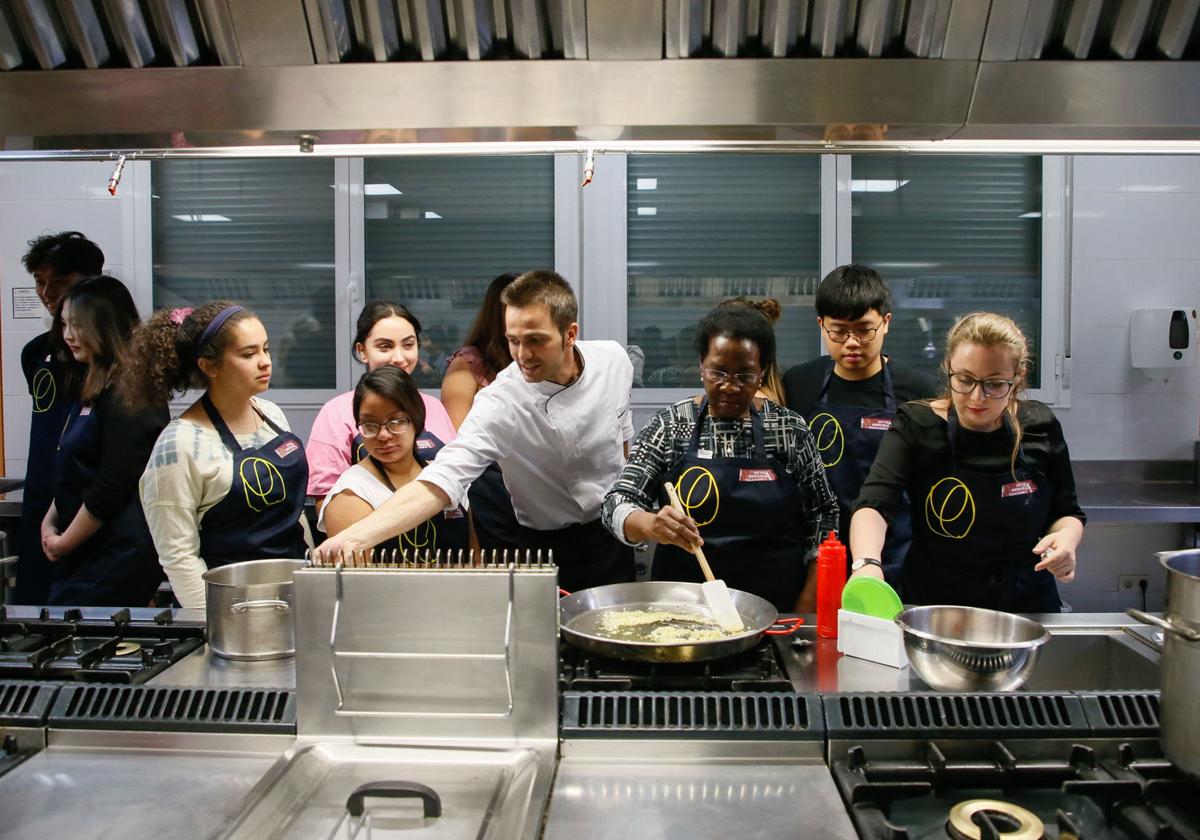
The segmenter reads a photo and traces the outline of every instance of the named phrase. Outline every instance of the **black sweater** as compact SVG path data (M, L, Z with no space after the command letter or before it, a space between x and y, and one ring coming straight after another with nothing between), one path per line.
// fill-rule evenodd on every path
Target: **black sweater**
M788 369L783 378L786 405L793 410L808 418L819 398L829 357L822 356ZM828 399L830 403L874 408L884 406L882 370L876 375L862 381L848 381L834 374L830 381ZM925 374L887 358L886 362L892 377L897 405L912 400L932 398L938 394L935 382Z
M910 403L900 407L898 416L884 436L870 473L854 506L855 510L866 507L876 509L888 519L901 510L903 492L911 490L927 478L935 480L948 474L952 464L947 421L938 416L927 403ZM1045 475L1052 485L1054 492L1048 523L1069 515L1086 522L1086 516L1078 503L1069 454L1060 423L1047 405L1030 400L1021 403L1017 416L1023 430L1022 447L1028 461ZM957 462L962 466L982 472L1002 474L1011 470L1012 434L1007 425L993 432L974 432L959 426Z

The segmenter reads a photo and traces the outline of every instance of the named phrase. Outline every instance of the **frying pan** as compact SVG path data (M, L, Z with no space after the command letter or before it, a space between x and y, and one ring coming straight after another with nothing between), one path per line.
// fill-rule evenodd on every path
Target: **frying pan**
M745 631L715 640L672 643L614 639L601 633L599 621L606 612L653 609L684 613L693 612L710 616L700 584L673 580L612 584L584 590L559 598L561 634L571 643L591 653L624 660L673 663L707 660L734 654L753 647L776 623L792 623L791 633L802 619L789 619L779 622L777 609L765 599L739 590L729 591L745 625Z

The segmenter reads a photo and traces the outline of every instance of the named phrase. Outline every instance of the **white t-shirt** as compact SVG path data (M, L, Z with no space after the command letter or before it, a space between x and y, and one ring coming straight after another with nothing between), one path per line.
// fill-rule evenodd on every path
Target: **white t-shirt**
M536 530L553 530L598 519L604 494L613 486L624 463L623 444L634 436L630 398L633 368L625 349L614 341L578 341L575 345L584 363L580 377L567 387L550 382L528 383L515 362L501 372L490 386L479 391L455 441L447 445L418 478L443 490L454 506L461 503L469 485L494 461L501 467L518 522Z
M377 508L393 495L393 491L389 488L367 469L360 464L354 464L341 474L325 497L317 522L317 529L327 534L324 519L329 502L342 491L349 491L370 505L372 509Z
M179 417L172 420L158 437L139 483L140 496L156 550L176 596L183 607L203 609L205 605L205 587L201 576L208 568L200 554L199 526L205 514L228 495L233 482L233 455L216 430ZM242 448L259 448L279 434L264 422L254 433L234 436ZM281 430L290 431L284 414L275 404L260 398L253 398L254 406Z

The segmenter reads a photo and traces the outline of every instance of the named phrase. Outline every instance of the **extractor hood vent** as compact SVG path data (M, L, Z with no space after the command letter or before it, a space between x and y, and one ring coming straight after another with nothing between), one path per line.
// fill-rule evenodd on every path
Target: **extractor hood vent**
M314 134L320 144L645 140L823 144L957 140L1200 141L1200 0L0 0L0 150L162 149L296 143L299 134Z

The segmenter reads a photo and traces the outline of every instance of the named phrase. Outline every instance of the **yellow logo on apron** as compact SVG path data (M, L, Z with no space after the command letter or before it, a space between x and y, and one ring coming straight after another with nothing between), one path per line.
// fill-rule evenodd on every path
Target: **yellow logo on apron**
M434 551L437 547L437 530L432 518L408 531L401 534L399 539L402 550Z
M685 511L696 523L700 527L706 526L715 520L719 512L720 495L716 479L712 472L705 467L693 466L685 470L675 482L681 504Z
M255 512L262 512L265 508L284 502L288 496L282 475L274 464L260 457L250 457L241 462L240 474L248 507Z
M45 413L53 406L56 396L56 384L53 374L45 368L39 368L35 374L32 381L33 413Z
M813 417L809 425L822 460L823 466L827 469L834 467L840 462L844 454L845 442L844 432L837 418L828 413L822 413Z
M976 518L975 502L969 489L960 479L953 477L945 477L937 482L930 488L925 501L925 513L926 523L930 531L942 537L953 539L963 539L969 534Z

